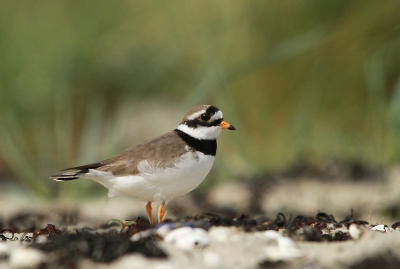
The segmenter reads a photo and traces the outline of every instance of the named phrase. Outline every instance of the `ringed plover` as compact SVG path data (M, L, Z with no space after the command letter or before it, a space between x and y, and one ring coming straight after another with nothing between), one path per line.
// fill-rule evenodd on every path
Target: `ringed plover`
M175 130L136 145L108 159L98 162L65 169L61 173L49 177L57 181L67 181L82 178L89 178L101 184L108 189L108 197L124 195L134 197L140 200L147 201L146 211L150 224L154 224L151 213L152 209L151 203L159 200L158 219L159 224L164 219L164 207L167 201L175 197L183 195L195 189L202 182L209 172L214 162L217 148L216 140L222 130L235 130L234 126L224 121L222 112L214 106L208 105L200 105L189 110Z

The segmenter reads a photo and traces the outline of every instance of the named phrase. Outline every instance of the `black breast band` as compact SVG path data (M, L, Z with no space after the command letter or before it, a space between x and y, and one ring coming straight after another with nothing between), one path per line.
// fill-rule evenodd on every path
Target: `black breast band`
M195 138L178 129L173 130L176 132L181 139L187 143L189 147L193 148L194 150L199 151L206 155L208 155L215 156L216 154L217 147L217 143L215 139L213 140L204 140Z

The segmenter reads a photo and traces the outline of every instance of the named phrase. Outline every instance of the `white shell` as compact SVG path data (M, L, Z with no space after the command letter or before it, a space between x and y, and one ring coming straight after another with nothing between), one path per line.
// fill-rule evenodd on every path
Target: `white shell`
M373 230L379 231L382 232L387 232L391 230L387 227L387 225L380 224L382 225L377 225L370 229Z

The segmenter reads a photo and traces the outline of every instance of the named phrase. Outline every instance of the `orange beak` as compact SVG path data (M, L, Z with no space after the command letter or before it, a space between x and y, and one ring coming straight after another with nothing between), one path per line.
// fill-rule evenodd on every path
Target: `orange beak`
M234 126L224 121L222 121L219 125L222 129L235 130L236 130Z

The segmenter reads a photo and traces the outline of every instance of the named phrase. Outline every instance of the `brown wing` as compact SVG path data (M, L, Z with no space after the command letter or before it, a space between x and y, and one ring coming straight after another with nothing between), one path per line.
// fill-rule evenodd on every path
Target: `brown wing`
M151 164L163 167L172 165L174 160L176 160L181 155L187 152L185 148L185 142L173 131L150 140L145 141L126 150L109 159L105 160L101 162L102 166L98 167L97 170L111 172L115 175L136 174L138 173L137 167L139 162L146 160Z
M146 160L151 164L163 167L172 165L174 160L176 160L181 155L187 152L185 142L173 131L150 140L145 141L130 148L120 153L113 157L100 162L86 165L69 168L62 170L67 172L52 176L51 178L61 180L69 180L78 178L77 174L87 173L89 169L95 169L101 171L110 172L116 175L136 174L139 172L137 168L139 162Z

